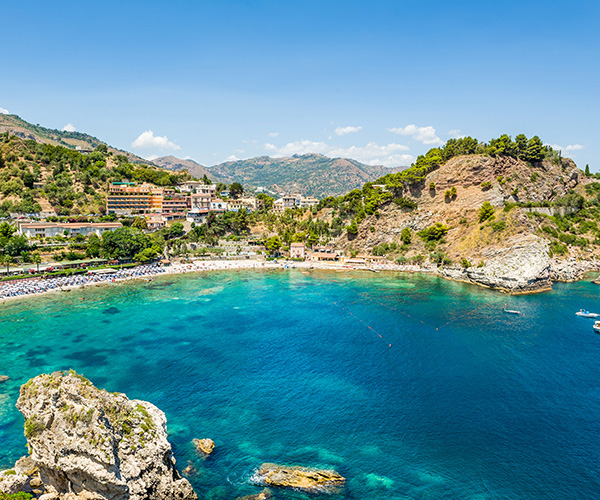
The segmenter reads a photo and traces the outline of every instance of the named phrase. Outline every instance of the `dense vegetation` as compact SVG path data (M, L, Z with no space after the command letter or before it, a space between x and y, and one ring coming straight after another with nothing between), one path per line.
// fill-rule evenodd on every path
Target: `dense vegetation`
M374 184L383 184L392 192L398 196L410 186L421 183L429 173L438 168L452 158L457 156L478 154L489 155L494 157L504 155L520 159L533 164L542 160L546 157L557 154L549 146L545 146L539 137L535 136L529 139L523 134L516 135L514 142L509 135L504 135L487 143L480 142L476 139L469 137L448 140L444 146L430 149L425 155L419 155L410 168L394 174L388 174L378 179Z
M188 173L177 174L153 167L130 164L125 156L112 154L103 143L87 155L66 147L44 144L3 133L0 137L0 194L3 200L0 204L0 216L6 216L9 212L28 213L39 213L42 209L42 205L52 208L58 215L67 215L83 213L104 213L105 209L106 191L108 183L114 181L129 180L152 183L158 186L170 186L190 178Z

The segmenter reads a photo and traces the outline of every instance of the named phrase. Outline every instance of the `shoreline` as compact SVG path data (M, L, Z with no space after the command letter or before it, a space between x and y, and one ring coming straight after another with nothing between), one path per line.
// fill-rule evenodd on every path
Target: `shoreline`
M197 273L216 271L257 270L263 269L280 270L292 269L307 270L360 271L378 272L385 271L438 274L434 271L409 265L404 266L392 264L376 265L369 267L359 267L319 261L293 261L233 260L217 260L215 261L197 261L190 263L173 264L165 267L154 264L148 265L144 264L139 266L120 270L113 274L95 275L79 275L70 277L48 278L33 278L29 280L17 280L0 284L0 299L3 304L10 301L40 296L46 296L52 293L69 292L73 290L90 287L101 286L138 280L149 281L160 276Z
M497 288L470 280L464 280L442 274L437 268L422 267L414 265L401 265L390 263L367 266L354 266L336 262L310 261L283 261L243 260L221 260L207 261L199 260L194 262L173 264L167 267L159 266L155 263L119 270L115 274L93 275L79 275L70 277L48 278L35 278L10 282L0 283L0 299L3 303L39 296L46 296L52 293L64 292L94 286L102 286L136 280L149 281L160 276L220 271L255 270L282 270L297 269L302 271L317 270L342 271L389 272L415 273L433 275L452 281L474 285L510 295L527 295L552 291L552 286L535 290L519 291L511 291L501 287ZM580 281L583 277L568 282Z

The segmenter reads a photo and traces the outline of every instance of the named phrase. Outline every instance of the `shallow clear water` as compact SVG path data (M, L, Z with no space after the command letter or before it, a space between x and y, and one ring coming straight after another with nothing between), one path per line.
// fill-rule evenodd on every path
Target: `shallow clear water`
M344 493L331 499L592 499L600 497L600 337L592 332L592 321L574 316L581 307L600 312L599 288L587 282L557 285L552 293L513 297L428 276L322 272L292 272L230 272L158 278L153 282L95 288L3 304L0 319L0 373L12 378L0 386L0 469L9 467L25 450L21 415L14 407L20 385L39 373L72 368L90 378L98 387L124 392L130 397L151 401L165 412L179 469L193 462L199 472L190 478L201 498L230 499L260 491L249 479L262 461L335 468L348 479ZM216 443L216 452L204 461L195 454L190 440L210 436ZM277 499L307 497L297 492L276 491ZM522 317L502 313L504 304L524 312Z

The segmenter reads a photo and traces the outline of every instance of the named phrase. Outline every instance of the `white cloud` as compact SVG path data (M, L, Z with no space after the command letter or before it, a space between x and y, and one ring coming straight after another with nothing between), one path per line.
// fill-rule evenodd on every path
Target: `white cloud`
M337 127L334 131L336 135L340 136L347 135L347 134L359 132L361 129L362 131L362 126L356 126L358 127L351 126L348 126L344 127Z
M370 165L399 166L403 166L411 163L415 158L411 155L403 153L410 149L406 146L401 144L393 143L385 145L378 145L377 143L371 142L363 146L358 146L342 147L328 144L324 142L319 142L307 140L301 140L299 141L291 142L279 147L269 143L265 144L265 149L273 156L290 156L296 154L303 154L316 153L325 155L331 157L341 157L354 159Z
M151 161L156 160L154 159L161 157L158 155L146 155L145 158L146 160Z
M279 132L271 132L267 135L270 137L275 138L279 136Z
M404 127L397 127L388 129L389 132L400 135L409 136L413 139L428 145L441 145L443 142L436 134L435 128L431 126L423 127L419 127L413 124L411 124Z
M4 108L1 108L0 106L0 114L10 114L8 110Z
M560 151L568 152L573 151L580 150L584 148L584 146L579 144L568 145L565 147L563 147L559 145L555 144L551 145L552 149Z
M232 154L233 155L231 155L225 159L227 160L225 161L238 161L239 159L238 157Z
M162 150L166 149L177 150L181 150L180 146L168 140L167 136L155 136L152 130L149 130L142 133L136 140L131 143L132 147L137 148L149 149L150 148L157 148Z
M68 132L75 132L76 130L75 126L70 122L64 126L62 130Z
M458 139L466 137L459 129L453 129L448 132L448 135L453 138Z

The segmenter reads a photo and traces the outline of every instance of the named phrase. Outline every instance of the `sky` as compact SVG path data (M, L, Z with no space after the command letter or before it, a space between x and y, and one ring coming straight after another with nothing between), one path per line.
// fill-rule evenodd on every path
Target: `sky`
M407 166L419 155L451 138L469 135L485 141L503 134L536 136L593 171L600 171L600 29L600 1L522 1L332 0L99 1L63 0L56 2L23 0L3 3L1 19L3 46L0 52L0 111L15 114L37 125L89 133L110 144L149 159L171 154L207 165L251 157L317 153L389 166Z

